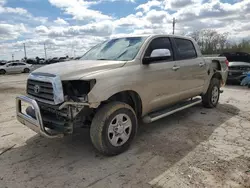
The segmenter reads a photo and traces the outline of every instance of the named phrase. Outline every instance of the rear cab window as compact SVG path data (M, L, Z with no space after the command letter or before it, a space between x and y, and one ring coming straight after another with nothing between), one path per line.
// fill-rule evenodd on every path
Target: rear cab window
M193 43L191 40L178 38L173 38L176 45L177 51L176 53L177 57L178 60L191 59L197 58L197 53Z

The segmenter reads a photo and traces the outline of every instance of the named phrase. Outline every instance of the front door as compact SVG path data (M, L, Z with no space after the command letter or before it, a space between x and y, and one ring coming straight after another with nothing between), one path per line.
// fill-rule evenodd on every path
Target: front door
M180 90L179 85L179 75L178 66L179 68L178 62L174 61L173 55L173 51L171 43L169 37L159 37L152 40L149 45L145 53L144 57L149 57L156 54L153 54L156 49L160 49L158 52L161 50L167 50L170 54L169 58L166 60L152 62L147 65L143 65L144 78L147 84L147 88L151 88L148 94L149 98L149 104L148 104L150 111L152 111L173 103L177 102L179 99Z
M13 73L17 71L16 68L16 64L18 63L12 63L8 64L6 68L6 72L11 73Z

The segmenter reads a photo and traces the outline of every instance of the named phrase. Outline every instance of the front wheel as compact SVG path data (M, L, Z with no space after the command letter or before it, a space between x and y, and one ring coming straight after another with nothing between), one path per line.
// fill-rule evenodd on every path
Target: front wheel
M202 96L202 102L205 107L209 108L213 108L217 106L219 100L220 94L220 80L216 78L212 78L208 89L205 95Z
M24 69L24 73L29 73L30 71L30 69L26 68Z
M132 141L136 134L137 130L137 118L133 109L128 105L124 103L120 102L112 102L107 104L100 109L96 114L92 122L90 130L90 136L93 144L97 150L105 155L110 155L110 156L119 154L123 152L128 149Z
M0 70L0 74L6 74L6 71L2 69Z

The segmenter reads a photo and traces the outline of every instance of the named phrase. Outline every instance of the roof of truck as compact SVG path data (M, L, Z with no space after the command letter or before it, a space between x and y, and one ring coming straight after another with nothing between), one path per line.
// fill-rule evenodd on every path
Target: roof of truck
M167 37L174 37L178 38L191 39L191 37L177 35L165 34L142 34L138 35L130 34L123 34L125 35L120 35L112 37L111 37L112 39L119 38L134 37L164 37L162 36Z

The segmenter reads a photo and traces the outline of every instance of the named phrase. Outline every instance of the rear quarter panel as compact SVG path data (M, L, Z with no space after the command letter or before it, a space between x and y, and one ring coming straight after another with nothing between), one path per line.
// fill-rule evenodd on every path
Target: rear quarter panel
M204 95L206 93L209 86L211 80L215 73L217 72L221 75L222 79L222 85L223 87L226 82L228 74L228 68L225 61L226 61L226 57L203 57L207 65L207 70L208 72L207 77L205 81L203 92ZM213 62L219 62L220 66L220 70L216 70L216 72L214 72L212 65Z

